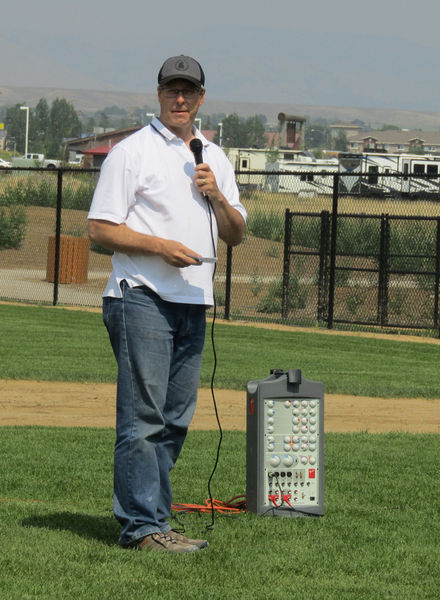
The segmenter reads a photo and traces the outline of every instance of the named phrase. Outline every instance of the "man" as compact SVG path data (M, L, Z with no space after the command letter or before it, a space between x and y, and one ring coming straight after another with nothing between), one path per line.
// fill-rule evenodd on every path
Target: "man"
M194 126L194 120L205 96L205 76L199 63L191 57L181 56L166 59L158 75L159 118L115 146L103 164L89 214L89 236L93 241L114 251L113 270L104 293L103 315L118 365L116 436L114 463L114 513L122 527L119 543L124 547L174 552L196 551L208 545L206 540L192 540L172 530L168 522L172 498L169 473L178 457L195 409L205 331L205 309L213 303L213 263L202 261L202 257L215 257L217 235L231 246L241 243L245 227L246 211L240 203L232 166L220 148L206 140ZM203 143L203 163L196 165L189 145L195 137Z

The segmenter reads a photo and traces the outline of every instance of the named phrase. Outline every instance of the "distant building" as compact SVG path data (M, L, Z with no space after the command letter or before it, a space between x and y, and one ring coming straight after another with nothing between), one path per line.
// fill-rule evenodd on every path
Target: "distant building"
M333 137L337 136L339 132L344 132L348 138L359 135L363 128L363 126L351 123L346 123L340 122L342 123L335 123L330 125L330 129Z
M67 153L70 155L76 153L85 155L84 164L85 167L91 167L100 166L111 148L117 143L142 128L139 124L128 128L110 131L108 130L103 133L97 133L92 135L74 139L70 139L65 142ZM90 150L95 150L95 152L90 152Z
M100 167L113 146L130 135L142 128L144 126L136 126L117 130L107 130L102 133L96 133L90 136L67 140L65 144L68 154L71 156L76 153L83 156L83 166L87 168L96 167ZM216 132L215 130L202 130L202 133L208 141L212 141Z
M362 131L351 135L347 135L348 141L348 150L352 152L363 152L368 151L394 153L405 153L414 151L416 149L422 149L425 154L440 154L440 133L423 131L407 130L387 130L385 131Z

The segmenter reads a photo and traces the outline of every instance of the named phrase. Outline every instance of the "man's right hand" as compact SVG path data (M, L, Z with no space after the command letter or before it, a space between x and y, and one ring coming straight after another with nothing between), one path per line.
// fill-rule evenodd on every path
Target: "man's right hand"
M131 229L124 224L119 224L108 221L89 219L89 236L92 241L111 250L128 254L139 254L160 256L167 264L178 268L182 268L202 264L197 259L198 253L179 242L137 232Z

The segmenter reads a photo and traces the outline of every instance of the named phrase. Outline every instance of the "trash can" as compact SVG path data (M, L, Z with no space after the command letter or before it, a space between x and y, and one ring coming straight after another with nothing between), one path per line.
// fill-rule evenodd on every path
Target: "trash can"
M60 235L60 241L59 264L59 271L58 282L62 284L79 283L86 283L88 278L89 239L85 237L79 237L68 235ZM50 236L48 243L47 265L46 274L46 280L53 283L55 280L55 258L56 236Z

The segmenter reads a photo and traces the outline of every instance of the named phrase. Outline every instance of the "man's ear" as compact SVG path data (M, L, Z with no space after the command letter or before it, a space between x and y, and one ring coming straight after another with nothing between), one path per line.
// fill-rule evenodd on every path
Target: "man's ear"
M204 102L206 90L203 88L202 88L200 96L199 106L201 106Z

